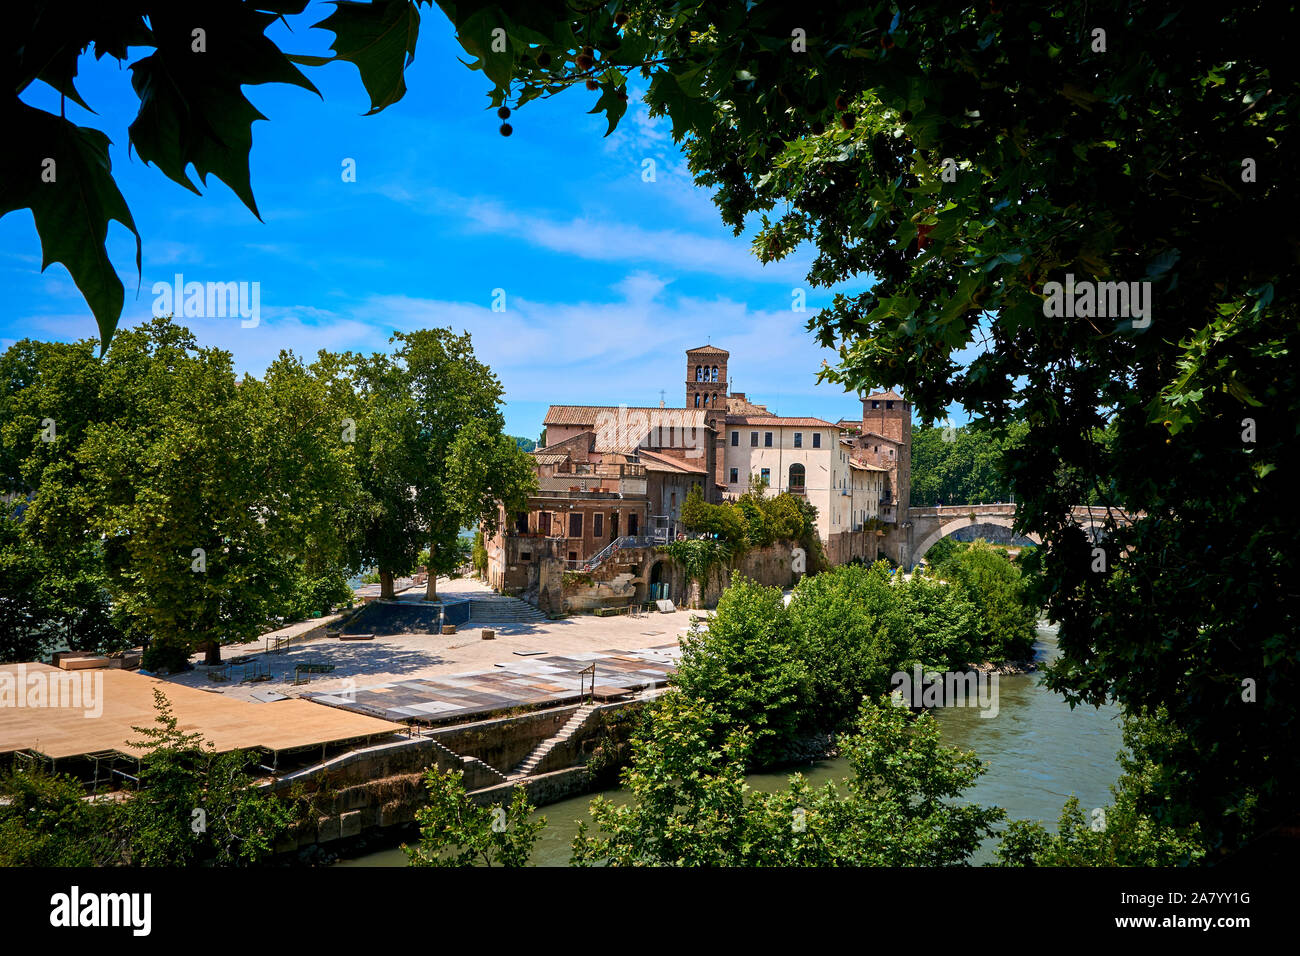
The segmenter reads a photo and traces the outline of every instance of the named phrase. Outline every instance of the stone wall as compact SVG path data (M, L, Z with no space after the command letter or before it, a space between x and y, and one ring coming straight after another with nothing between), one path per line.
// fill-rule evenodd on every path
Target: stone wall
M428 736L406 738L350 752L322 764L280 777L266 786L279 793L300 787L312 802L313 821L279 843L276 851L286 854L299 848L353 838L367 830L405 825L414 822L417 810L428 802L422 773L432 765L442 770L461 770L469 796L480 805L509 801L515 786L522 785L537 807L593 788L585 763L603 734L607 718L643 707L642 700L609 704L596 708L569 739L557 745L529 778L509 782L503 775L525 758L537 745L553 736L567 721L578 705L447 728Z

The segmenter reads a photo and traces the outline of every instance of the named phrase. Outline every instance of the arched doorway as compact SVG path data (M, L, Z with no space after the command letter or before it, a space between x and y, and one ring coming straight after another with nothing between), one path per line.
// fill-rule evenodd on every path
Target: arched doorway
M654 563L650 570L647 588L647 601L671 600L671 562L667 560L661 560Z

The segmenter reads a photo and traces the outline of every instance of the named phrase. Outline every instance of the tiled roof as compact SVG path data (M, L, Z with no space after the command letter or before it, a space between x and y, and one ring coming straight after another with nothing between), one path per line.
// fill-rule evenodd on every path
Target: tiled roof
M901 445L903 441L872 431L868 431L861 433L861 437L872 437L897 445Z
M869 394L865 396L865 400L886 400L907 401L902 396L892 389L882 392Z
M566 461L569 457L567 454L557 453L533 452L533 457L538 464L557 464Z
M707 353L713 354L730 355L727 351L718 347L712 346L710 343L705 346L687 350L687 354Z
M813 418L766 416L727 415L726 424L779 427L838 428L835 424L821 419Z
M672 473L707 474L707 468L701 463L697 464L689 459L684 460L669 456L659 454L641 449L638 456L650 471L666 471Z
M628 416L644 413L650 417L651 427L655 427L661 420L665 428L670 424L684 424L688 427L702 427L705 422L705 409L698 409L620 406L560 405L551 405L542 424L549 425L595 425L598 421L618 416L621 412Z
M881 472L888 472L888 469L881 467L860 462L856 460L850 459L849 464L851 468L868 471Z

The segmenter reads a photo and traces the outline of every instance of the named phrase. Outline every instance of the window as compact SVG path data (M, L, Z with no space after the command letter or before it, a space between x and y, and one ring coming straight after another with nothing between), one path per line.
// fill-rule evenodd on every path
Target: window
M872 401L871 404L872 409L877 409L881 406L879 406L879 401Z
M568 551L568 561L577 563L577 551Z
M714 366L711 371L712 373L711 382L719 382L718 373L718 367Z
M731 431L731 447L738 447L739 441L739 431Z
M582 513L570 513L569 518L569 537L576 538L582 537L583 519Z
M694 404L696 408L700 408L700 400L701 396L697 393L694 398Z
M764 432L764 447L773 447L773 432Z
M603 534L603 519L604 517L602 513L595 513L593 516L593 536L596 538L600 538Z
M803 465L799 463L794 463L790 466L789 473L789 487L791 491L803 491L805 486L805 469Z
M699 382L703 380L703 367L697 366L695 370L695 381Z
M628 524L628 534L635 537L638 533L638 516L635 512L629 515Z
M886 401L886 409L892 409L895 403L891 400L888 401Z
M770 468L762 468L760 474L762 482L766 485L770 485Z
M531 551L521 551L519 555L520 561L523 563L527 563L531 561Z
M525 534L528 532L528 519L529 517L527 512L520 512L516 514L516 533Z
M820 433L813 433L812 438L812 448L821 448L821 437L822 437Z
M758 447L758 431L753 431L750 435L750 447Z
M738 483L738 468L730 468L729 477L729 483L734 484Z
M801 432L795 432L793 444L795 448L802 448L802 439L803 437Z

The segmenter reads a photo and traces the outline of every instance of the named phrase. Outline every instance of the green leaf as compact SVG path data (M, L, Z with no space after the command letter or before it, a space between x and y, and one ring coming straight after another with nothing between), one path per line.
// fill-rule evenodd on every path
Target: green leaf
M620 96L613 85L603 85L602 93L596 104L587 112L591 114L602 112L606 114L608 122L607 136L614 131L627 108L627 100Z
M404 70L413 61L420 22L419 12L412 0L376 0L370 4L351 0L334 0L335 11L313 26L336 33L331 48L336 54L331 58L302 56L289 57L294 61L308 65L319 65L336 60L343 60L355 64L371 100L371 108L366 115L377 113L401 99L405 94Z
M102 352L111 340L123 307L125 290L106 252L105 242L110 219L122 223L135 235L137 272L141 270L141 241L131 213L112 176L108 137L97 130L79 127L68 121L18 102L9 125L12 140L0 159L0 217L20 208L30 208L42 243L42 271L54 262L63 262L94 314L100 334ZM44 170L51 168L54 182L43 181Z

